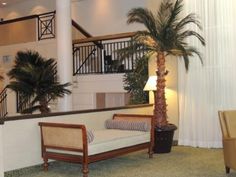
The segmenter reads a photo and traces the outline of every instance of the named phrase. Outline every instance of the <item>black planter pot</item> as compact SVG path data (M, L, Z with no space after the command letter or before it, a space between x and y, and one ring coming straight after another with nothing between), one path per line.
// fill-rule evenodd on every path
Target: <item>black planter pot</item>
M166 127L162 128L155 128L154 137L154 150L153 148L154 153L167 153L171 152L172 142L173 144L173 138L174 132L177 128L176 126L172 124L168 124Z

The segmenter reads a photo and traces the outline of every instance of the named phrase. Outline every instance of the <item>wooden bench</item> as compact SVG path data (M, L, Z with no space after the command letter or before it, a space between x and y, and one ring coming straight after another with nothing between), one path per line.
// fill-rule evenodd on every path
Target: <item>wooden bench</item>
M108 129L94 130L94 140L92 143L88 143L86 125L72 124L63 123L41 122L39 124L41 132L41 137L42 157L44 161L44 169L48 171L48 159L60 160L65 161L77 163L81 163L82 167L83 177L88 177L88 164L94 162L111 158L132 152L144 149L148 149L149 157L151 158L153 153L152 149L153 149L154 136L153 135L153 116L151 115L120 114L114 114L113 119L116 120L143 121L147 122L151 127L150 131L146 132L134 131L120 130ZM112 139L113 134L115 138Z

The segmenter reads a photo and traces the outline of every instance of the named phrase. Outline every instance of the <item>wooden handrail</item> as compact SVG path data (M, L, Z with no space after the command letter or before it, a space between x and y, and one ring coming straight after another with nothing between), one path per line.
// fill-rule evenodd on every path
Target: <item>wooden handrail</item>
M0 24L1 25L6 24L13 23L21 21L30 20L31 19L38 18L40 16L49 14L54 13L56 13L56 11L51 11L53 12L41 13L43 14L34 15L26 16L13 19L1 21Z
M72 26L73 26L86 37L88 38L93 37L93 36L82 27L75 21L72 19ZM99 47L101 47L100 43L96 41L94 42L93 40L93 43L97 45Z
M108 35L101 36L91 37L83 39L81 39L73 40L73 44L85 43L97 41L100 41L119 39L131 37L135 35L135 32L126 32L128 33L123 33Z
M17 22L22 21L33 19L38 17L38 15L30 15L32 16L27 16L13 19L2 21L1 20L0 25L6 24L13 23Z
M91 37L93 36L89 33L75 21L72 19L72 26L73 26L79 31L86 37Z

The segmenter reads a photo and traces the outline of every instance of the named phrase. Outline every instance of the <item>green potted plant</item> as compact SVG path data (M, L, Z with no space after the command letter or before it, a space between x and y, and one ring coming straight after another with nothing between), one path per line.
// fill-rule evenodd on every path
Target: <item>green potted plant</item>
M191 46L187 43L186 38L191 37L195 37L199 40L202 45L205 45L205 41L203 37L195 31L186 28L189 24L193 24L200 29L202 29L200 23L196 17L195 13L192 13L182 18L181 13L183 9L183 0L176 0L174 3L169 0L163 0L157 13L157 14L152 13L151 11L145 8L134 8L129 11L127 23L129 24L134 23L139 23L145 26L146 30L144 31L138 31L133 38L132 45L126 48L121 50L120 53L123 58L127 56L132 55L136 52L138 52L145 49L146 55L156 55L156 62L157 88L155 96L154 119L155 127L155 143L159 144L158 143L158 138L157 134L164 133L175 130L177 128L173 124L169 124L167 120L167 108L165 92L166 82L166 75L169 73L166 69L166 56L169 55L178 56L178 58L182 58L184 60L186 71L189 67L189 57L195 54L199 57L200 61L202 62L201 56L199 52L195 47ZM154 152L159 152L157 144L154 149ZM173 141L173 135L172 138Z
M148 103L148 93L143 90L143 89L148 78L148 59L145 55L143 58L138 58L135 62L135 69L131 72L129 72L125 73L123 81L124 81L124 88L129 94L130 92L130 104L141 104Z
M69 94L72 92L65 88L70 85L70 83L60 84L56 79L56 68L55 70L56 63L54 59L46 59L40 56L38 52L27 50L29 51L20 51L16 54L15 63L14 67L8 72L8 76L13 80L6 86L21 95L22 100L21 104L29 104L29 107L21 111L21 113L31 113L38 110L42 113L49 113L50 111L48 104L49 100L53 100L59 97L63 97L65 94Z

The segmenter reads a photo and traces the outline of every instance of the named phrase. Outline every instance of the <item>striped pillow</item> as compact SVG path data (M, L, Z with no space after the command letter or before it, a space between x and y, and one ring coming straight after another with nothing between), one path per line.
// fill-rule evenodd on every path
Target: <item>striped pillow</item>
M150 127L147 122L137 121L120 120L114 120L110 119L105 122L105 127L108 129L115 129L128 130L145 131L149 131L150 129Z
M90 143L94 140L94 136L93 131L89 130L87 130L87 142Z

